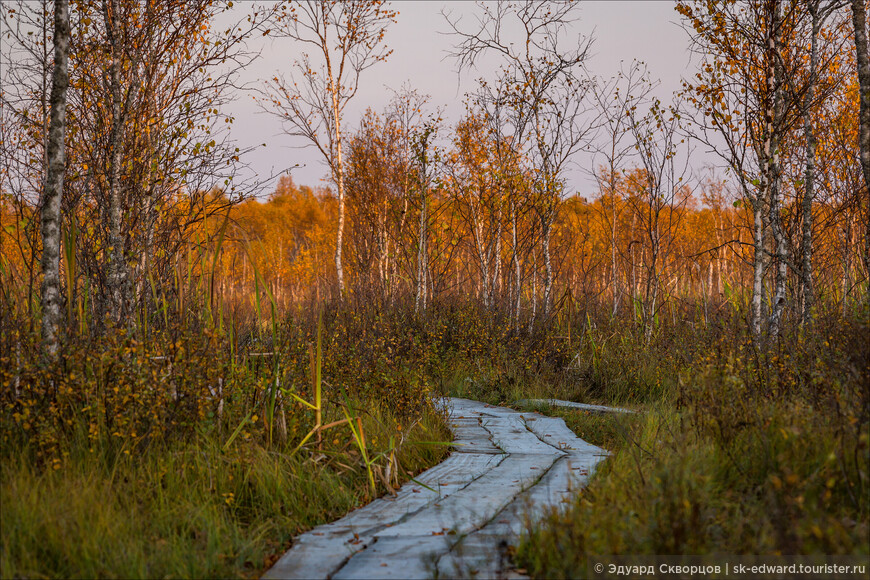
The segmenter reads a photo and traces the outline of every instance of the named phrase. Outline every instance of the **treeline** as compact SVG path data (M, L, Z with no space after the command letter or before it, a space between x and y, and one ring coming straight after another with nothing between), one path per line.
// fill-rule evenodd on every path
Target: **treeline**
M655 225L661 233L661 248L652 271L655 248L650 244L647 226L650 208L638 190L643 171L637 169L620 178L619 194L588 199L578 195L565 199L554 228L554 301L597 302L615 315L656 316L674 300L718 309L725 301L748 306L752 275L751 211L735 200L720 181L707 181L693 191L686 189L681 205L661 212ZM298 187L285 175L266 203L249 200L232 209L218 279L220 295L244 308L256 308L250 291L258 270L282 310L329 296L335 286L333 225L337 201L331 191ZM464 199L439 189L427 201L439 211L429 224L429 248L435 248L426 279L429 300L474 299L507 312L516 305L516 262L520 272L520 310L526 319L543 313L543 262L534 244L535 224L524 213L518 221L517 254L515 263L511 214L481 215L478 222L468 220L475 210ZM350 187L347 277L351 299L412 306L420 284L417 265L420 209L401 197L372 198L359 208ZM866 275L861 260L860 214L854 208L818 203L813 209L822 224L814 253L815 287L821 302L845 314L860 306ZM654 275L661 289L655 305L648 291ZM209 223L212 237L220 229L223 217L214 217ZM789 315L800 319L793 300Z
M448 17L457 44L453 55L463 71L487 55L500 54L495 80L481 80L466 96L465 117L449 125L425 95L403 88L382 111L369 110L356 125L341 116L366 70L390 56L382 34L398 15L381 4L318 3L251 9L234 24L216 29L215 21L233 3L76 0L68 7L68 89L62 104L50 90L57 78L57 2L4 4L1 184L3 318L22 321L32 329L47 315L66 333L97 333L107 324L144 328L167 325L171 315L221 321L227 308L282 309L311 299L406 304L421 312L436 300L472 297L485 308L501 310L516 327L549 317L566 302L598 301L614 314L631 314L649 334L674 300L699 300L705 314L726 300L749 307L753 333L777 335L784 321L810 323L819 307L847 311L867 296L870 208L867 185L870 169L866 97L870 76L859 72L866 57L866 14L861 3L813 2L677 3L702 62L699 71L667 104L654 95L657 85L639 62L607 80L584 74L591 39L565 42L577 6L566 2L546 10L532 2L481 9L481 27L470 31ZM336 54L349 68L333 69L329 42L296 63L296 85L279 75L263 86L261 105L324 154L330 185L316 191L283 177L266 203L251 200L254 185L237 183L242 154L229 138L233 119L222 112L242 67L252 58L246 43L256 35L270 34L303 41L323 25L342 39ZM569 170L581 148L595 153L587 173L597 185L576 193L569 190ZM51 173L52 111L64 110L62 163ZM701 173L691 165L695 147L706 147L718 155L726 171ZM502 31L519 24L530 51L518 50Z

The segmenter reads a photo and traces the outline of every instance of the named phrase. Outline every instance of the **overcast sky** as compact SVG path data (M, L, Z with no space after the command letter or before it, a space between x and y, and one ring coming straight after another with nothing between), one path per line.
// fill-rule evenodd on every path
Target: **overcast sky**
M399 13L396 23L390 25L385 41L394 51L390 58L363 73L359 92L349 106L344 120L345 126L353 130L367 107L382 111L392 96L391 89L398 89L405 83L431 97L430 105L444 107L447 125L453 125L463 112L462 100L465 92L473 88L476 76L487 76L486 71L458 76L454 61L446 56L456 39L448 34L449 27L440 11L444 10L471 23L477 8L474 2L398 1L391 4ZM597 76L609 77L618 72L621 61L644 60L652 76L661 80L657 94L666 103L672 91L679 89L681 77L690 75L691 59L686 32L679 26L679 18L672 1L581 1L580 18L571 31L573 36L593 36L592 55L586 67ZM316 149L298 149L305 141L284 135L277 118L261 112L250 96L236 100L229 112L234 115L233 136L242 145L267 144L247 158L252 168L261 178L295 164L302 165L291 172L296 184L323 185L328 172ZM244 81L256 83L272 77L279 69L288 72L296 51L285 42L264 38L256 49L262 48L262 57L244 71ZM586 197L592 194L590 180L578 169L569 174L569 191L578 191ZM589 155L579 154L576 161L579 166L587 167L592 164Z

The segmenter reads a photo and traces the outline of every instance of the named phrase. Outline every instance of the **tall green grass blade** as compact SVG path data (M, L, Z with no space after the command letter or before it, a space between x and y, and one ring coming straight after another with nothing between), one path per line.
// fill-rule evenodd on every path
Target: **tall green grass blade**
M376 486L373 471L371 467L374 460L369 459L365 436L361 419L358 415L354 417L357 426L354 426L354 422L347 410L349 406L344 406L343 412L350 428L355 441L359 449L367 471L372 494L376 494Z
M233 432L226 442L223 447L224 451L228 450L232 443L237 438L241 431L247 423L253 411L251 409L246 415Z
M275 378L270 390L270 394L268 402L267 416L269 433L269 441L270 447L273 443L273 432L275 413L275 407L277 399L277 395L280 385L276 366Z
M322 338L322 309L318 314L317 332L316 339L316 357L315 384L314 384L316 423L318 426L322 424ZM320 443L320 435L318 432L318 443Z

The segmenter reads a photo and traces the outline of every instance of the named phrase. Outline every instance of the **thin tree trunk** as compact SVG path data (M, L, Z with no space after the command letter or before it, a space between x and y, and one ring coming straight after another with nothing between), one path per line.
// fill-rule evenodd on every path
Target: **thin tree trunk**
M776 261L776 269L774 291L771 308L769 332L772 337L778 336L781 329L781 323L786 301L786 289L788 278L788 250L787 245L788 241L783 230L781 216L782 205L779 195L779 188L777 183L776 189L772 190L771 211L771 228L774 237Z
M709 324L708 306L712 296L713 277L714 267L712 258L708 266L708 280L706 288L702 288L704 313L704 322L706 328ZM703 275L699 270L699 277L703 282Z
M865 0L852 0L851 4L860 91L859 126L859 150L862 170L864 178L865 191L870 193L870 51L868 47L866 7ZM865 248L863 260L866 271L870 274L870 204L868 204L867 214L865 218L864 244ZM870 303L870 291L866 298Z
M660 251L659 215L660 210L657 206L656 196L652 194L650 205L650 258L647 270L647 283L644 307L644 316L645 336L648 343L653 331L659 287L658 259Z
M842 276L841 283L842 287L841 306L841 311L844 317L848 310L848 302L851 286L850 272L851 268L851 254L850 250L851 230L851 220L848 220L845 226L840 229L842 233L842 248L843 252L842 265Z
M712 300L715 293L714 286L714 274L715 268L713 259L711 259L708 265L708 281L706 290L707 298L708 300Z
M426 291L428 266L427 261L428 252L427 247L427 227L428 223L427 208L427 201L425 177L425 173L426 169L424 164L421 186L420 200L421 204L418 240L417 275L417 288L415 302L415 312L426 308L427 295Z
M717 250L716 254L711 259L711 282L713 279L713 260L715 260L715 264L717 276L715 287L711 286L711 301L714 296L718 296L721 291L723 276L723 258L719 257L720 250ZM719 219L715 211L714 213L715 239L716 247L720 247L720 233L722 230Z
M809 85L807 90L804 111L804 130L806 145L805 185L802 203L801 270L801 290L800 294L801 302L801 324L809 324L814 298L812 263L812 230L813 222L812 205L815 194L814 189L815 171L816 140L811 119L811 109L815 96L815 89L818 64L818 37L821 21L818 11L819 5L817 0L809 3L809 8L812 20Z
M549 216L544 220L542 220L543 235L542 238L542 248L544 256L545 268L544 293L543 312L544 316L549 315L551 309L553 278L553 271L551 258L550 245L552 226L553 221Z
M335 258L337 277L337 285L339 293L339 300L343 298L345 289L344 282L344 275L342 261L342 249L345 220L345 199L343 165L340 126L340 121L338 118L338 110L337 97L334 93L333 99L336 118L336 180L338 192L338 224L337 229Z
M498 209L497 216L497 220L496 235L494 255L494 269L492 279L492 285L493 303L495 303L495 297L501 295L501 251L502 223L501 208Z
M400 218L397 233L397 240L401 240L403 235L405 224L407 217L409 201L407 194L407 185L405 184L402 191L403 201L403 207ZM396 294L395 285L399 277L398 272L398 258L397 256L392 259L392 272L390 280L390 303L394 304ZM398 247L399 241L397 241L397 255L398 253Z
M480 265L480 298L485 307L489 307L489 282L490 274L489 253L486 248L484 240L484 232L483 221L478 208L472 208L473 229L474 239Z
M533 329L537 311L537 285L538 271L537 252L533 250L533 271L531 297L531 312L529 326L529 330Z
M752 200L754 218L753 239L753 280L751 304L751 320L752 332L755 337L760 337L762 329L762 302L764 289L763 285L764 271L764 235L763 198L760 196Z
M770 224L774 239L777 269L768 330L771 337L777 337L780 331L782 317L786 300L786 289L788 270L788 254L787 241L782 225L781 213L779 149L781 145L780 135L784 104L782 87L783 73L778 53L780 46L781 6L780 0L774 0L768 49L769 57L767 80L771 103L766 112L766 137L764 151L766 165L765 178L770 201Z
M342 258L343 237L345 221L345 199L342 142L341 125L341 113L339 103L339 91L341 87L336 83L331 65L329 49L325 35L323 36L321 48L326 62L326 69L328 77L329 89L332 105L332 119L334 126L333 140L335 151L335 157L332 164L333 176L337 186L338 202L338 223L337 227L335 259L339 300L343 300L345 291ZM323 29L327 30L327 3L323 2L321 6L323 18Z
M514 312L515 328L519 330L519 321L521 305L521 273L518 248L517 233L517 221L516 208L513 201L511 205L512 215L512 236L513 260L515 272L514 293Z
M613 217L611 231L611 255L612 283L613 301L612 316L614 317L618 314L619 300L620 298L617 259L617 211L616 202L615 185L611 177L611 185L610 189L613 211ZM611 176L614 174L611 169Z
M69 7L67 0L54 0L54 64L50 102L50 119L47 149L47 165L41 211L41 232L43 241L42 264L43 275L42 294L42 322L41 331L44 351L52 359L56 358L58 350L58 330L61 319L61 295L59 266L61 235L61 206L65 169L65 138L67 91L69 83L68 60L70 41Z
M630 251L630 256L629 258L631 270L631 281L630 296L632 304L631 307L636 312L636 307L638 291L637 260L636 259L636 245L633 239L632 240L629 245ZM634 236L636 231L637 213L636 211L632 214L631 235L632 239Z
M152 99L149 93L145 100L145 112L146 120L144 130L145 134L144 145L144 156L147 166L142 184L143 191L147 192L139 202L139 209L141 213L144 225L144 233L143 246L139 248L140 256L139 271L133 275L136 280L136 287L131 296L131 302L134 306L134 310L142 313L143 319L147 319L153 305L149 299L151 293L146 288L151 287L148 280L152 259L152 250L154 235L154 227L156 220L154 216L154 198L156 186L154 178L154 149L152 139L152 124L154 117L152 110Z
M860 125L859 144L861 164L866 187L870 190L870 55L868 47L866 5L864 0L852 0L851 4L858 69L858 74L860 90L860 102L859 117Z
M657 255L654 254L653 259L653 271L652 292L646 328L646 340L648 344L651 339L652 333L655 327L655 319L656 315L659 291L659 282L655 264L657 260Z
M390 269L390 236L387 230L387 220L389 216L389 211L388 200L384 199L384 203L383 212L379 219L380 235L379 233L381 254L378 260L378 276L380 277L381 295L381 299L385 304L389 298L388 280Z
M124 253L124 242L121 233L123 203L120 179L121 166L123 159L123 144L124 122L122 107L120 40L118 36L119 19L117 12L118 8L116 0L108 0L103 3L104 16L111 53L111 59L109 75L112 125L109 142L110 166L108 179L109 195L109 244L110 250L108 280L112 317L116 323L121 323L127 316L126 286L128 279L126 260Z

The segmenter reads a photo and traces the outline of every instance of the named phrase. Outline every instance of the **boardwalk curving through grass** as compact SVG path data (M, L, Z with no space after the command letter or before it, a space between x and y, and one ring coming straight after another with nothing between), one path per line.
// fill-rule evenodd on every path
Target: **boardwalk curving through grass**
M518 536L526 517L534 518L543 506L559 505L584 484L607 452L580 439L560 419L494 406L466 399L448 398L455 450L445 461L419 475L392 496L382 497L334 522L313 529L295 538L293 547L263 576L268 579L287 578L367 578L500 577L506 570L506 548Z

